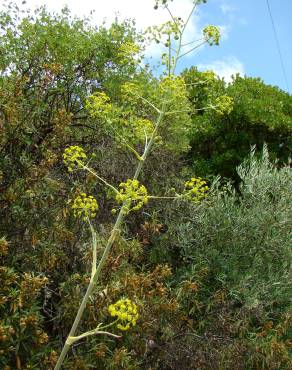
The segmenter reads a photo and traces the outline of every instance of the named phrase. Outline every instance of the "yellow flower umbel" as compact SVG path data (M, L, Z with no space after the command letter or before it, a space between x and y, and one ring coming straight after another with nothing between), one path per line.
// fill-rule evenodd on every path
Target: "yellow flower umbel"
M233 98L230 97L226 95L222 95L222 96L216 98L215 103L215 109L218 114L222 116L222 115L227 114L227 115L230 114L233 109L234 102Z
M209 189L210 188L206 185L206 181L202 180L199 176L198 178L193 178L185 183L185 189L183 195L185 197L190 200L194 202L198 202L205 198L206 198L206 194Z
M108 308L108 310L111 316L117 318L119 323L117 324L117 328L124 331L128 330L132 327L136 325L136 322L138 318L138 313L136 304L135 304L129 299L120 299L120 300L115 303L116 304L111 304Z
M132 63L134 60L135 55L137 55L139 51L139 46L132 42L124 42L119 48L118 52L118 56L120 59L121 63Z
M203 34L205 39L209 44L211 47L213 44L218 45L219 45L220 35L220 31L218 27L211 25L207 26L203 29Z
M96 216L96 212L98 209L98 205L96 199L92 196L88 196L84 193L80 193L74 200L72 207L74 211L74 216L77 217L82 217L84 221L88 218L93 218Z
M89 96L86 102L85 106L86 108L89 112L92 117L97 118L102 118L104 119L112 112L113 108L112 103L111 105L110 98L103 92L95 92L93 95Z
M63 160L64 164L68 167L68 171L72 173L73 169L82 168L83 164L83 160L87 158L86 154L82 148L78 146L71 146L67 148L66 148L63 155Z
M149 137L152 135L154 128L154 127L153 123L149 120L137 117L136 119L133 119L133 131L136 138L141 141L145 140L145 134L148 138Z
M116 196L117 203L118 202L123 204L126 200L131 201L132 205L132 206L125 210L127 214L131 211L139 210L142 206L148 202L148 197L147 190L144 185L140 185L139 181L137 180L128 179L126 182L122 182L119 186L120 189Z

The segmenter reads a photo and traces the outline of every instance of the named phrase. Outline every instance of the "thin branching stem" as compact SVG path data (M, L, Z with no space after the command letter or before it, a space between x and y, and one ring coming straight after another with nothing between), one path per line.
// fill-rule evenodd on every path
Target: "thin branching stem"
M217 108L217 106L210 105L202 108L200 108L192 109L192 111L191 113L190 109L183 110L169 111L164 114L167 116L173 114L185 113L189 113L194 114L194 112L199 111L206 111L212 109L213 109L213 110Z
M174 74L177 66L177 63L181 56L180 56L182 45L182 41L185 30L191 18L191 17L195 10L197 5L197 3L196 1L192 8L186 21L180 33L180 36L176 53L175 60L173 65L172 74Z
M176 25L178 28L179 30L179 24L178 24L176 19L173 15L170 9L166 3L165 8L168 12L172 20Z
M146 103L150 106L155 110L156 110L157 113L161 113L160 112L159 108L158 108L151 102L147 99L143 97L136 93L133 95L135 95Z
M168 74L169 78L171 74L171 60L172 56L171 51L172 50L171 43L171 38L169 34L168 41L168 67L167 65L168 69Z
M142 158L140 155L134 148L124 141L122 143L132 152L139 161L143 159Z
M110 184L104 179L98 175L91 169L88 166L84 165L81 167L85 170L86 170L93 175L104 184L108 187L112 189L116 194L120 192L114 187L114 186Z
M176 199L179 197L177 196L148 196L149 199L169 199L167 200L172 199Z
M54 370L58 370L60 369L67 354L72 344L69 338L74 337L78 326L87 304L88 300L93 292L94 288L99 277L101 271L104 265L111 250L113 244L116 239L117 235L119 235L122 224L127 213L126 210L131 206L131 200L126 200L123 204L120 210L113 228L101 258L96 269L95 273L92 277L86 292L79 308L73 324L61 353ZM165 103L163 103L162 108L156 122L155 127L152 134L147 146L143 154L143 161L139 162L133 177L134 180L139 179L138 178L143 167L144 161L147 157L150 151L152 146L155 139L156 133L165 115ZM89 170L90 173L96 174L85 166L82 168ZM106 181L102 179L107 185L109 185Z
M197 45L186 52L182 54L179 55L178 59L179 59L187 55L195 50L200 47L208 41L204 40L203 42Z
M200 41L205 40L205 38L199 38L201 39L194 40L181 45L183 47L193 44Z
M100 260L92 276L85 294L83 298L72 326L66 341L56 365L55 370L61 369L64 360L71 346L74 342L75 338L81 339L85 336L97 334L102 334L109 335L113 337L118 337L113 334L99 330L99 326L97 331L91 331L89 333L84 333L79 336L75 337L75 334L86 307L87 303L93 292L96 284L100 275L101 271L105 264L114 242L120 233L121 227L126 216L127 212L131 205L131 200L129 199L123 203L116 220ZM166 114L167 105L165 101L163 101L160 110L151 103L150 105L159 113L151 136L145 146L144 152L138 164L133 177L133 180L137 180L142 170L144 164L150 152L156 137L158 129L162 122ZM196 6L195 4L180 34L179 43L179 47L178 47L171 72L174 74L176 69L177 62L180 54L183 33L187 25ZM88 167L83 165L82 168L86 170L97 178L116 193L119 191L98 175Z
M92 267L91 278L93 277L96 271L97 259L97 237L96 232L93 227L91 223L89 218L87 218L90 228L92 236Z

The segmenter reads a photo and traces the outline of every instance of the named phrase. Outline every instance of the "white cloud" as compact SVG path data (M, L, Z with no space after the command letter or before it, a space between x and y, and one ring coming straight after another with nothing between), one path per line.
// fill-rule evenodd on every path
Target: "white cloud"
M25 8L34 9L44 4L51 11L60 11L66 4L73 14L80 17L89 16L91 11L94 11L91 17L94 24L100 25L104 22L109 26L117 16L120 19L135 19L137 30L141 31L150 26L159 25L169 20L170 16L166 10L161 8L154 10L155 0L62 0L26 0ZM201 8L203 12L204 6L197 8L195 13L191 18L188 26L185 31L184 42L189 43L195 40L201 39L202 35L200 23L201 17ZM173 15L182 17L184 20L188 17L193 5L191 0L175 0L169 3L169 6ZM150 56L156 59L162 55L163 45L152 43L146 50L146 56ZM223 40L229 37L230 26L221 24L220 28ZM186 52L192 48L195 44L190 44L182 49L182 52ZM20 5L23 0L14 0ZM196 50L188 55L188 57L192 57Z
M222 60L216 60L213 62L209 64L199 64L198 67L199 70L213 70L219 77L224 78L227 83L230 83L232 80L231 76L236 74L239 73L242 77L244 74L244 67L242 63L235 57L229 57Z
M30 8L34 8L45 4L49 10L60 11L66 4L74 15L80 16L80 17L89 15L90 11L94 10L93 19L94 23L99 24L106 19L108 23L112 22L117 14L122 19L128 18L136 19L137 27L140 29L144 29L149 26L162 23L169 19L168 13L163 9L154 10L155 0L82 0L84 1L76 0L26 0L26 7ZM175 0L171 5L174 14L182 17L186 17L191 6L191 0ZM22 0L16 0L19 5Z
M90 11L94 11L92 18L93 24L100 25L104 20L109 26L117 15L120 20L125 19L135 19L137 30L145 30L148 26L159 25L170 19L170 16L165 9L154 10L155 0L82 0L27 0L25 7L32 9L44 5L51 11L60 11L66 4L73 14L80 17L89 16ZM188 26L185 32L185 42L189 42L202 37L199 25L200 15L200 8L198 7L195 14L191 18ZM192 7L192 0L175 0L168 5L175 16L179 16L186 20ZM147 54L156 57L161 54L162 45L154 45L149 48ZM16 0L17 4L21 4L22 0Z
M229 35L231 27L230 25L220 25L218 26L220 30L221 40L227 40L229 39Z
M220 6L220 8L223 14L225 15L229 15L233 13L235 9L234 7L233 7L229 4L225 2L223 2Z

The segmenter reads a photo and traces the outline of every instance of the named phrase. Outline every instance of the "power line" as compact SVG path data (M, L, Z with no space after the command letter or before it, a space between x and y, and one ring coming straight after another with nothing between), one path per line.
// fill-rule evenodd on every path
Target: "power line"
M267 6L271 21L275 39L279 56L280 58L281 66L283 74L287 89L288 93L290 93L289 88L288 80L285 68L283 57L281 50L280 44L277 33L271 10L270 3L269 5L269 0L266 0Z

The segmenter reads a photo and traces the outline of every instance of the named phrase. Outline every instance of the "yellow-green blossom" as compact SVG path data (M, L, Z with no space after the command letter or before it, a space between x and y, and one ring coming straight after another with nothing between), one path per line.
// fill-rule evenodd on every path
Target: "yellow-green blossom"
M194 202L198 202L203 199L206 198L209 188L207 185L206 181L202 180L201 176L197 178L193 177L189 181L185 182L185 189L183 195L185 197L190 200Z
M150 27L145 31L148 35L148 40L150 41L154 40L157 43L164 42L166 47L170 46L169 42L171 37L175 40L178 40L181 34L184 25L183 20L179 17L175 17L171 20L166 22L159 26L156 26Z
M92 117L103 118L105 118L111 112L113 108L111 103L110 102L110 98L103 92L97 92L90 96L86 102L86 108L89 112Z
M216 81L216 75L213 70L209 70L201 72L201 74L204 80L204 83L209 84L207 85L214 83L212 82Z
M182 77L170 75L162 78L157 89L159 96L163 97L164 100L168 102L171 110L184 110L190 109L187 90L186 86L185 81Z
M145 139L145 135L149 138L152 134L154 130L154 123L149 120L137 117L137 118L133 120L134 127L133 129L134 133L138 140L142 141Z
M134 57L139 51L139 46L136 44L132 42L124 42L119 48L117 56L121 58L121 62L123 63L132 62Z
M74 216L77 217L82 217L84 221L88 218L93 218L96 216L96 212L98 209L98 204L96 200L93 196L88 196L84 193L80 193L74 200L72 207L74 211Z
M129 81L122 84L121 89L121 93L124 94L122 95L127 97L130 96L137 95L141 95L142 93L140 86L136 83L131 81Z
M214 45L219 45L220 35L220 30L218 27L211 25L207 25L203 30L203 34L206 41L211 45L216 44Z
M116 196L116 198L117 202L122 203L126 201L130 201L131 203L126 210L127 213L131 211L139 210L144 204L147 204L148 200L148 196L146 187L144 185L140 185L139 181L137 180L128 179L126 182L122 182L119 186L119 191Z
M86 154L82 148L78 146L71 146L67 148L66 148L63 155L63 160L64 164L68 167L68 171L72 173L73 169L82 168L83 164L83 160L87 158Z
M120 299L120 300L115 303L116 304L111 304L108 308L109 313L112 317L116 317L118 320L117 328L124 331L129 330L131 327L135 326L138 318L138 312L136 304L135 304L129 299Z
M230 97L226 95L223 95L215 99L215 109L216 111L219 115L230 114L233 109L234 102L233 98Z

